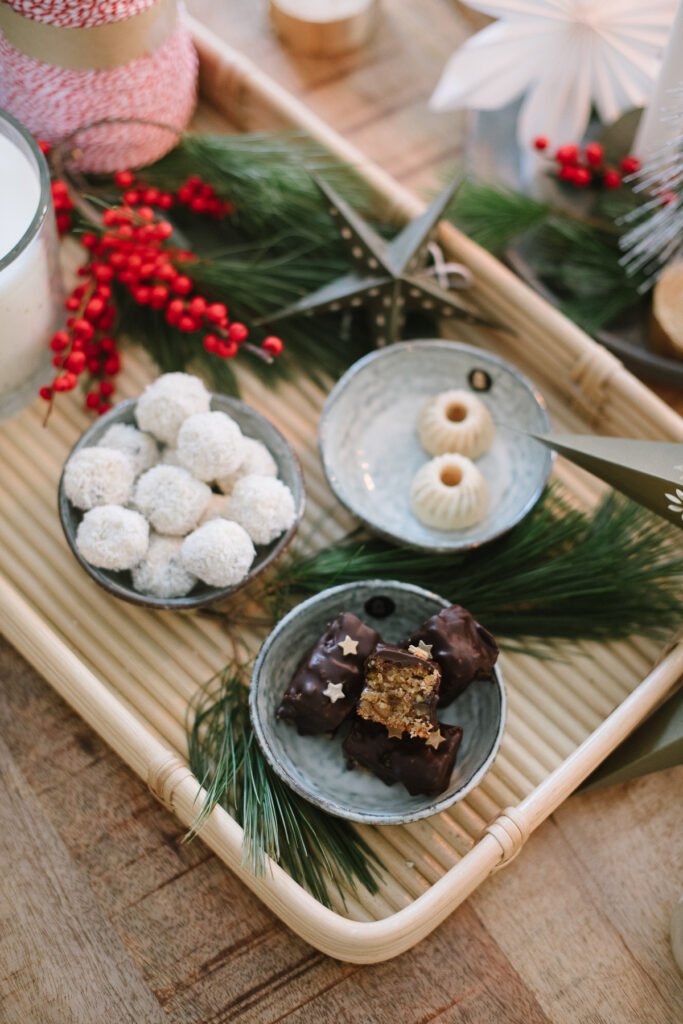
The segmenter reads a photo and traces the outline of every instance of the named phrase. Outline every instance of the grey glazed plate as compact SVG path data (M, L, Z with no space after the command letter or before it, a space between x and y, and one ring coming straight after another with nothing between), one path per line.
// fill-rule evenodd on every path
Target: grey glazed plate
M158 598L140 593L133 589L129 572L116 572L95 568L83 559L75 544L76 531L84 513L72 505L64 492L63 473L59 485L58 501L61 524L71 551L83 568L97 583L114 596L141 606L164 610L184 610L205 607L221 601L248 584L281 554L295 534L304 511L305 495L303 479L297 457L283 436L272 423L254 409L237 399L214 393L211 399L211 410L225 412L237 422L245 436L259 440L269 449L277 465L279 478L290 488L294 497L296 517L292 527L269 545L257 547L256 557L246 578L235 587L219 588L200 583L184 598ZM68 457L82 448L94 446L110 426L116 423L136 425L134 414L136 399L121 401L111 411L94 422L74 446Z
M548 449L518 431L546 432L550 425L543 399L528 380L500 358L466 344L441 340L420 340L391 345L359 360L344 375L330 393L323 410L319 430L319 443L325 473L338 499L373 531L395 542L431 552L456 552L484 544L507 532L533 508L543 491L551 471L553 458ZM489 484L490 510L484 519L467 529L449 531L430 528L419 521L410 507L410 486L416 471L430 459L418 441L416 426L419 410L426 399L452 387L471 391L487 405L497 428L492 446L476 463Z
M378 631L387 642L399 642L428 618L450 604L442 598L416 586L394 581L375 580L342 585L325 591L301 603L280 621L262 646L254 667L250 691L250 712L257 740L268 762L284 782L308 801L336 816L358 822L378 824L400 824L436 814L466 796L481 781L493 763L502 738L506 717L506 696L500 673L495 669L491 679L478 680L439 714L441 721L463 727L463 738L448 789L437 797L412 796L399 784L390 787L366 771L347 768L342 746L344 725L335 736L300 736L294 727L276 719L276 710L303 654L317 641L329 621L342 611L352 611Z

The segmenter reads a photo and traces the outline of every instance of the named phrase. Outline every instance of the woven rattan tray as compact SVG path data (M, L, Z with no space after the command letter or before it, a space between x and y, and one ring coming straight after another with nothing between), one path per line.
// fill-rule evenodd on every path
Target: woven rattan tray
M226 812L215 810L202 838L284 922L324 953L354 962L374 962L399 954L429 933L492 872L518 854L526 838L674 687L683 670L683 644L663 652L650 642L584 644L553 664L523 656L502 656L502 667L509 694L509 722L498 759L486 779L467 799L441 815L406 826L360 829L389 869L377 896L361 892L327 910L275 866L262 878L253 877L240 866L242 831ZM201 684L231 657L233 637L217 620L147 611L109 599L81 570L66 548L56 513L56 485L66 452L88 423L77 401L61 401L48 430L41 429L42 408L34 405L0 429L3 484L0 500L0 622L6 635L58 691L148 784L156 796L186 825L196 816L198 784L185 763L184 721L188 702ZM642 437L683 439L682 421L617 362L478 247L446 226L440 239L449 256L467 264L475 275L477 296L489 312L516 332L498 336L468 328L457 336L501 353L533 378L546 397L556 427ZM290 123L304 129L360 168L376 190L379 203L403 216L414 215L421 205L247 61L195 25L202 63L203 125L235 131ZM315 449L315 423L324 395L308 382L288 384L273 392L246 378L244 398L272 417L298 450L305 472L310 506L301 539L312 546L328 543L349 528L344 515L320 517L320 509L333 507ZM558 460L555 474L578 502L590 503L598 493L592 480ZM138 393L152 369L131 355L121 386L126 395ZM241 632L238 642L255 651L262 637Z

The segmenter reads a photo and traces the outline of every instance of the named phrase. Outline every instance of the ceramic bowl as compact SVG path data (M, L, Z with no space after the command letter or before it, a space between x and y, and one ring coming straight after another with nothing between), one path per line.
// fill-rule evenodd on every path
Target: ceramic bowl
M297 457L283 436L272 423L254 409L237 399L214 393L211 399L211 410L225 412L237 422L245 436L259 440L269 449L277 465L279 477L293 492L296 511L295 522L289 530L269 545L257 547L255 559L247 576L241 583L233 587L217 588L199 582L187 596L176 598L157 598L133 590L130 572L117 572L96 568L83 559L75 544L76 531L84 513L73 506L65 494L62 475L59 485L58 504L63 531L73 554L88 574L110 594L134 604L156 609L181 610L205 607L221 601L248 584L279 556L294 536L304 511L305 495L303 479ZM134 415L136 399L121 401L110 412L96 420L73 447L69 457L82 448L95 445L109 427L116 423L136 425Z
M319 443L325 472L336 497L374 532L394 542L433 552L456 552L484 544L507 532L533 508L543 491L552 468L553 454L522 431L541 433L549 430L549 420L543 400L530 382L500 358L462 343L439 340L421 340L392 345L360 359L344 374L330 394L323 409L319 430ZM419 411L426 399L452 387L471 391L487 405L497 429L491 449L476 462L488 483L490 498L488 515L478 523L466 529L448 531L431 528L421 523L410 508L410 486L416 471L430 459L418 440L416 425Z
M439 709L440 720L463 727L463 737L448 789L437 797L410 796L400 783L390 787L366 771L348 768L341 744L347 728L343 725L335 736L300 736L294 727L276 718L277 708L303 654L321 636L328 622L343 610L352 611L377 630L387 642L401 642L422 622L450 604L440 597L417 586L394 581L375 580L333 587L301 603L280 621L261 648L253 672L250 693L250 709L256 737L268 762L287 785L312 803L334 815L357 822L384 824L400 824L438 813L467 795L482 779L492 765L502 739L506 716L506 696L500 673L495 669L490 680L477 680L447 708Z

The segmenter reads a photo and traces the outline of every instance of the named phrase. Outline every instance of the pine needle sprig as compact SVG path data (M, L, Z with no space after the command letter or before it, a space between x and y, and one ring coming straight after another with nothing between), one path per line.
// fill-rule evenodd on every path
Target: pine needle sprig
M513 241L546 221L551 211L551 206L515 191L466 180L461 186L448 212L449 216L461 230L480 245L492 252L499 253Z
M325 906L331 906L329 884L333 885L344 903L344 886L354 892L359 885L376 894L383 865L351 824L315 808L284 784L266 762L254 736L249 714L245 670L230 664L202 688L189 710L187 730L190 767L206 792L202 806L186 838L197 835L214 807L221 806L231 813L244 830L243 858L245 866L257 875L265 871L268 857L285 868L296 882L304 886Z
M683 604L683 552L674 529L622 496L612 494L592 513L570 507L555 486L550 488L533 513L503 538L481 550L458 555L431 554L395 546L382 540L354 535L313 556L295 559L281 569L280 583L294 594L309 594L337 584L375 578L392 578L420 585L466 607L495 634L508 639L515 647L525 637L539 640L618 639L634 634L660 638L679 626Z

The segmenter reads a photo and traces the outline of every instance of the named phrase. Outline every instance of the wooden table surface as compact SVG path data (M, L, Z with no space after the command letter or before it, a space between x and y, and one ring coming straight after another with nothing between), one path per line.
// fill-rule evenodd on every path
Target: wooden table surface
M667 934L671 909L683 890L683 767L604 791L572 797L531 839L521 857L485 885L425 942L396 960L369 968L342 964L321 955L289 932L200 843L182 844L182 828L151 796L146 788L10 647L0 643L0 1024L118 1024L263 1022L370 1024L457 1022L472 1024L672 1024L683 1019L683 979L673 963ZM423 190L457 157L460 118L431 114L424 105L447 55L468 29L449 0L383 0L382 34L362 52L332 61L296 60L271 38L261 0L189 0L190 10L244 51L403 182Z

